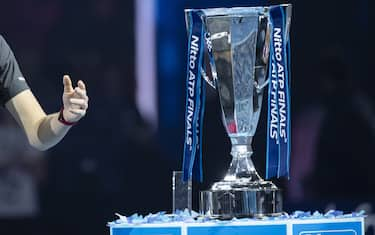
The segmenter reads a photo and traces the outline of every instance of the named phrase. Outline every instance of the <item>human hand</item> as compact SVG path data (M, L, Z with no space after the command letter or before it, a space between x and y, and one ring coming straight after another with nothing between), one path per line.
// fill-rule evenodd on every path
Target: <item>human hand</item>
M64 106L63 111L63 117L66 122L73 123L79 121L86 113L88 106L88 101L89 99L86 92L86 87L83 81L79 80L76 87L73 89L72 83L70 78L68 75L64 75L63 80L64 88L64 92L62 97Z

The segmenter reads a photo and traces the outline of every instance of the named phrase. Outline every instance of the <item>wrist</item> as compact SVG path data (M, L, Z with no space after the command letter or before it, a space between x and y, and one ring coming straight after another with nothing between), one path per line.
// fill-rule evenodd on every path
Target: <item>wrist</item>
M68 126L72 126L76 124L78 122L73 122L67 121L64 117L63 110L64 112L64 108L63 106L60 110L58 117L58 121L64 125Z

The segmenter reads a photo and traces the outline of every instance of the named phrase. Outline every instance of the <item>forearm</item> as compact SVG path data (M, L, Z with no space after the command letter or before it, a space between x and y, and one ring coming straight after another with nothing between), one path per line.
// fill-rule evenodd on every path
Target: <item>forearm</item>
M23 129L25 133L30 144L35 148L39 150L45 150L55 145L62 139L69 129L69 126L66 126L58 121L58 113L47 115L43 110L33 95L30 90L25 90L27 91L22 92L10 100L6 105L7 108L19 124Z
M35 142L37 146L33 146L41 150L45 150L50 148L57 144L66 134L70 128L70 126L65 125L58 120L58 117L59 113L54 113L44 117L39 123L38 127L37 128L37 135L38 141Z
M66 134L70 128L70 124L78 122L86 113L88 106L88 98L86 94L85 84L81 81L78 82L78 86L74 89L73 89L70 78L68 76L64 76L64 83L63 104L62 119L59 120L59 113L56 113L48 115L44 112L39 103L29 89L23 91L18 94L9 100L5 105L12 115L23 129L25 132L29 142L32 146L40 150L45 150L57 144Z

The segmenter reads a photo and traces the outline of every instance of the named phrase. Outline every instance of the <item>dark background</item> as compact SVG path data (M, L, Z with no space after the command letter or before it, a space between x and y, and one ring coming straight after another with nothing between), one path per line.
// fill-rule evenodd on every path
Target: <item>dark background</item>
M87 83L90 105L87 115L67 136L62 142L46 153L46 175L38 184L40 203L40 213L32 218L1 218L0 233L20 234L26 231L31 234L108 234L106 222L116 219L113 213L118 212L126 215L171 210L171 171L181 169L183 143L185 91L185 64L187 46L183 8L196 8L240 6L280 3L280 1L257 1L223 0L191 1L156 0L155 18L156 30L158 113L158 128L155 132L139 113L135 104L135 52L134 3L130 1L110 0L15 0L0 3L0 31L12 48L33 92L48 113L55 112L61 107L62 75L68 73L75 80L82 79ZM374 61L369 59L373 49L373 39L370 32L370 13L373 9L368 0L346 1L319 1L290 1L293 5L291 33L292 83L292 121L294 137L292 157L291 180L274 180L285 192L285 210L324 210L334 208L350 211L366 208L370 215L375 208L375 179L373 175L375 136L375 99L373 73L368 69L374 67ZM222 177L230 162L230 144L221 123L219 103L215 91L208 89L204 136L204 183L195 185L195 194ZM253 145L255 154L253 158L259 172L264 176L265 118L263 112ZM370 216L367 221L370 225L374 219ZM17 232L13 227L23 227Z

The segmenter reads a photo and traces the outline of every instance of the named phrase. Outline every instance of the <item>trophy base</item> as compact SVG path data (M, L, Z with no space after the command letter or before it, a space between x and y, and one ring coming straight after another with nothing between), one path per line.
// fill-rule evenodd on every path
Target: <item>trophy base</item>
M282 214L282 197L281 192L273 183L266 181L255 182L251 185L246 187L238 187L230 189L213 189L200 192L200 214L213 218L223 219L242 218L247 217L254 218L259 218L273 216L277 216ZM252 187L256 185L258 187Z

